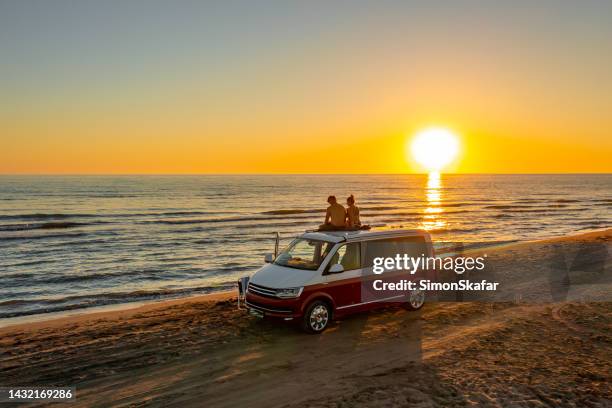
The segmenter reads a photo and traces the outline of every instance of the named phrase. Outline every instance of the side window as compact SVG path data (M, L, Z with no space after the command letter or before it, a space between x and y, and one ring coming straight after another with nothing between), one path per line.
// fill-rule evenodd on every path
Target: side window
M381 257L386 257L393 256L391 253L395 251L395 246L393 240L387 239L383 240L377 240L367 241L363 243L364 249L363 248L364 255L363 266L367 268L368 267L372 267L374 262L374 258Z
M415 237L403 238L397 240L397 253L406 254L411 257L415 257L428 256L428 251L426 243L424 237L420 236Z
M420 236L415 236L413 237L399 238L365 241L363 244L363 268L372 267L374 258L381 257L394 257L398 254L402 256L406 254L411 257L419 257L423 255L427 256L427 246L424 237Z
M344 270L348 271L362 268L361 267L361 262L360 243L351 243L340 246L338 250L333 256L328 266L339 263L343 266Z

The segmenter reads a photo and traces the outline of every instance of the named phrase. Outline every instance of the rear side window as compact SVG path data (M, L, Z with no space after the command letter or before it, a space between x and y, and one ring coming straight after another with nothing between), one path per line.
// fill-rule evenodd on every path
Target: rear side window
M394 257L398 254L403 257L405 253L410 257L420 257L423 255L428 256L427 244L423 236L415 236L413 237L397 238L366 241L362 243L363 263L363 268L372 267L374 258L381 257L385 258L390 257Z
M340 263L343 267L345 271L353 270L361 268L361 247L359 243L351 243L340 246L337 251L333 256L328 266L328 267L334 264Z

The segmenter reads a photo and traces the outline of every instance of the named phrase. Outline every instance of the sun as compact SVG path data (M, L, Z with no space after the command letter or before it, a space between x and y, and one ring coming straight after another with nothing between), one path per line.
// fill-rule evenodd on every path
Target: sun
M450 130L445 128L432 127L418 131L411 140L410 145L410 152L413 158L428 171L436 172L440 171L454 161L457 157L460 145L458 136Z

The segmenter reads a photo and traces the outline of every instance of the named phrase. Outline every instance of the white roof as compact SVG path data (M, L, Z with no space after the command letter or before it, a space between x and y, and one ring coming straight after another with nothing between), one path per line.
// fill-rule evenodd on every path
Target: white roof
M338 242L359 240L363 239L376 238L411 236L420 235L428 235L427 231L412 229L373 229L369 230L345 231L318 231L306 232L299 237L303 238L338 243Z

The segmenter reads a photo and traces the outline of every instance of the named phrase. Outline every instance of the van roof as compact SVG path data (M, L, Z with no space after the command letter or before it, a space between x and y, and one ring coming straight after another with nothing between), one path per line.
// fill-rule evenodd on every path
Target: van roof
M345 231L307 231L299 236L303 238L331 242L336 243L346 241L356 241L364 239L377 238L389 238L406 236L425 235L429 235L429 233L423 230L413 229L373 229L369 230Z

